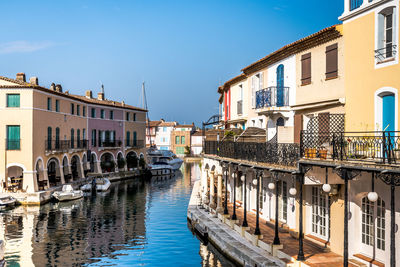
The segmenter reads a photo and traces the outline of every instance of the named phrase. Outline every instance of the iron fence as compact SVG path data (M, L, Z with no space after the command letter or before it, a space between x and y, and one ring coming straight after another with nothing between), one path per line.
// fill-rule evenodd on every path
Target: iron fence
M378 64L386 59L391 58L395 56L397 52L397 45L391 45L389 44L382 48L375 50L375 59L376 57Z
M125 139L125 145L126 147L139 148L143 148L144 146L144 140L130 139Z
M87 149L88 147L88 140L73 140L73 142L70 141L72 140L56 140L48 139L46 140L45 141L45 151L66 151L70 149Z
M240 160L273 164L289 166L295 166L300 157L300 144L284 143L249 142L243 142L225 141L221 142L215 141L205 141L204 144L203 150L205 154L212 155Z
M120 140L99 140L99 147L121 147L122 145L122 141Z
M277 106L275 107L289 106L289 87L267 87L269 88L262 89L256 92L256 109L264 108L268 107L272 107Z
M311 133L303 131L301 134L301 156L307 158L313 158L339 160L352 160L368 162L395 164L400 162L400 132L390 131L362 132L347 132L321 133L315 132Z

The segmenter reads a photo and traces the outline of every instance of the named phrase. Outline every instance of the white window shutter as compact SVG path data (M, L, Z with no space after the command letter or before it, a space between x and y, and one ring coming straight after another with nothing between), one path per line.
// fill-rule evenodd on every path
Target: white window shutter
M261 72L259 76L260 77L259 80L259 90L263 89L263 73Z
M252 108L255 108L255 76L252 76L251 84L252 90Z

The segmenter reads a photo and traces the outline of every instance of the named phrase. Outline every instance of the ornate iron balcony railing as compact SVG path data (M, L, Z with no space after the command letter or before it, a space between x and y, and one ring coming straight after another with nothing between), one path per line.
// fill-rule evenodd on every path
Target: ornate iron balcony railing
M256 92L256 109L264 108L269 107L278 107L289 106L289 87L277 87L273 86L275 87L270 87L263 89L260 90Z
M45 151L49 151L62 152L68 151L70 149L87 149L88 147L88 140L73 140L73 143L71 143L71 140L60 140L48 139L46 140L45 141Z
M321 133L315 132L311 133L304 131L301 134L301 156L305 158L313 158L349 161L358 161L378 163L389 164L400 164L400 132L387 131L367 132L351 132Z
M127 139L125 139L125 145L126 147L139 148L143 148L144 146L144 140Z
M300 146L297 144L275 143L271 143L263 142L265 143L253 142L243 142L225 141L221 142L215 141L204 141L203 146L204 154L210 155L214 155L227 158L257 162L289 166L295 166L300 157Z
M397 52L397 45L387 45L386 47L375 50L375 59L376 57L378 64L386 59L391 58L395 56Z

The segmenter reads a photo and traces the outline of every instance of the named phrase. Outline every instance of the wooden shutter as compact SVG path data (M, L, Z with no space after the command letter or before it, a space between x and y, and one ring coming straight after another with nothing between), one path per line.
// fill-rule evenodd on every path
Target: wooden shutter
M301 60L302 67L301 72L301 83L302 85L306 85L311 83L311 53L307 53L307 54L302 55Z
M337 43L326 47L326 79L330 79L335 78L338 76L338 47Z
M303 128L303 115L299 114L295 114L294 119L294 143L300 144L298 143L300 143L301 133L301 132Z

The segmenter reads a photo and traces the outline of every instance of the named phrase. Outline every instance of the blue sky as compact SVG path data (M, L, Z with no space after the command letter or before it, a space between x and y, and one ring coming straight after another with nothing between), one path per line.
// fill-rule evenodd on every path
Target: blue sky
M343 12L343 0L320 1L314 0L301 1L295 0L189 0L171 1L167 0L53 1L1 0L2 14L0 21L3 31L0 40L0 76L15 77L16 72L24 72L29 76L38 76L40 84L47 87L53 82L62 84L64 90L80 94L89 89L97 93L101 82L105 85L106 98L128 102L137 106L141 104L140 90L142 81L146 82L150 119L155 120L161 118L187 123L194 122L198 124L212 115L218 113L217 86L240 73L240 69L286 44L313 33L325 27L338 23L337 17Z

